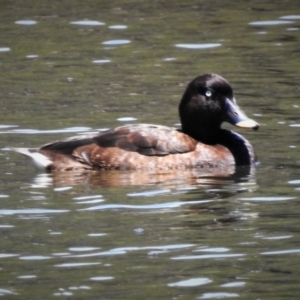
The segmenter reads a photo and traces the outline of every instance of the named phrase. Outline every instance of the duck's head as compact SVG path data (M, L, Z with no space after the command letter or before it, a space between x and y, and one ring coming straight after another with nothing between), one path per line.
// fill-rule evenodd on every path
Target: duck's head
M226 80L220 76L215 74L205 74L196 78L190 82L183 96L179 106L179 113L182 125L182 131L187 134L200 141L206 143L217 143L218 136L223 122L227 122L238 127L244 128L248 128L256 130L259 128L259 124L253 120L248 118L242 110L238 106L234 97L232 88Z

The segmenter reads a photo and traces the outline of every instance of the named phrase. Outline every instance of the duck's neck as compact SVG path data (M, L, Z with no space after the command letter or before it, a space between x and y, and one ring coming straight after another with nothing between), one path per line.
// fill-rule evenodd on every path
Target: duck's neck
M182 127L182 131L186 134L187 134L196 140L205 144L214 145L219 143L220 135L222 131L219 126L214 128L215 127L204 128L206 127L192 127L188 126L186 129L183 125Z
M251 145L244 137L240 135L235 132L219 128L214 129L210 128L209 130L202 130L198 128L197 131L189 130L185 131L182 127L182 131L195 139L200 142L206 144L210 145L214 145L219 144L224 146L231 152L234 157L236 165L250 165L256 161L256 157L253 149Z
M235 132L223 129L220 132L219 140L219 144L223 145L224 146L231 151L232 155L234 156L236 165L238 166L245 165L249 165L253 164L256 160L256 156L253 148L249 141L247 140L242 136Z

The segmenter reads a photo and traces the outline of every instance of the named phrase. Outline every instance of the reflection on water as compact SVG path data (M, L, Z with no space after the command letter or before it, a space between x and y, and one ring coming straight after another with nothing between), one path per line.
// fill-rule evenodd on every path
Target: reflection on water
M89 20L82 20L80 21L76 21L70 22L70 24L75 25L90 26L100 26L105 25L105 23L97 21Z
M15 24L28 26L37 24L37 22L33 20L18 20L20 21L15 21Z
M198 286L210 283L213 281L208 278L194 278L190 279L177 282L167 284L169 285L167 286L174 287L191 287Z
M253 185L255 184L255 167L240 167L236 169L234 166L225 168L192 169L176 170L159 172L137 171L121 171L117 170L107 171L78 171L58 172L37 174L34 180L33 185L37 187L53 186L66 186L82 184L88 184L95 187L109 187L132 186L150 185L155 186L173 186L180 187L208 185L225 185L241 183L245 183Z
M18 214L16 215L23 214L27 214L31 215L36 214L40 215L58 213L63 213L68 211L66 210L56 210L38 209L23 209L17 210L19 209L14 210L4 209L5 210L0 210L0 215L9 215Z
M125 25L113 25L108 27L111 29L113 29L122 30L127 29L127 26Z
M0 47L0 52L9 52L11 49L8 47Z
M102 64L109 63L112 61L108 59L103 59L101 60L93 60L92 62L96 64Z
M300 188L299 89L299 3L295 1L217 1L170 1L73 1L71 6L65 1L16 1L3 1L0 12L0 60L1 148L11 145L22 147L41 145L48 141L96 129L113 128L120 122L134 121L172 126L178 122L177 107L182 92L188 81L201 73L211 72L221 74L231 82L239 102L247 114L259 117L262 126L260 133L242 132L256 149L261 164L254 169L184 170L160 174L137 172L36 173L23 158L1 151L0 231L1 235L0 274L0 296L22 299L45 299L63 297L83 299L209 299L232 298L268 300L298 298L300 274L297 262L299 254L299 192Z
M275 20L270 20L268 21L262 21L250 22L249 25L256 26L272 26L279 25L292 24L295 22L291 21Z
M13 133L32 134L44 134L63 133L76 133L83 132L83 133L88 131L92 128L86 127L72 127L68 128L51 130L46 130L28 129L13 129L9 131L5 131L6 134L7 133ZM16 127L18 126L11 125L8 127ZM3 133L5 133L4 132L0 132L0 134ZM4 128L2 127L0 127L0 128Z
M209 43L207 44L176 44L175 46L179 48L192 49L207 49L219 47L223 44L215 43Z
M110 40L102 42L103 45L108 45L112 46L123 45L131 43L131 41L129 40L125 40L119 39L121 40Z

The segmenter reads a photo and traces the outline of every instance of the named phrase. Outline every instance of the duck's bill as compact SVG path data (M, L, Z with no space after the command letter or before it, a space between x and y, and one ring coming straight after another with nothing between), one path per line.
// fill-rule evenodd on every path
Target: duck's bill
M247 128L251 129L256 130L259 128L259 124L253 120L251 119L246 119L248 120L244 120L239 122L235 124L235 126L243 128Z
M259 128L259 124L253 120L248 118L242 110L234 103L228 99L226 99L226 112L225 121L229 122L229 123L238 127L251 129L256 130Z

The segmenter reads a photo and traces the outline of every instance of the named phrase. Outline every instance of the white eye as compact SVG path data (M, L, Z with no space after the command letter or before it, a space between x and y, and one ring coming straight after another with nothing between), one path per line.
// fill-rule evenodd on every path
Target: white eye
M206 97L211 97L212 96L212 92L209 90L207 90L205 94Z

